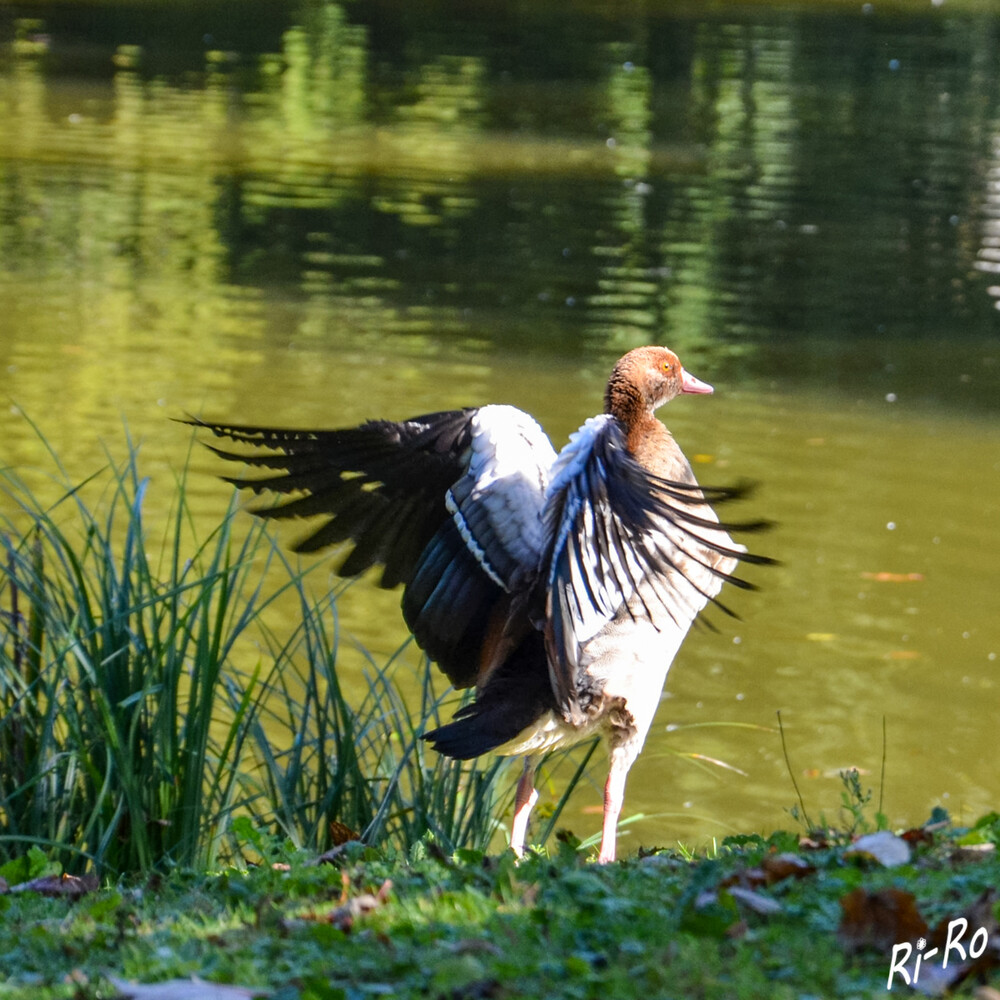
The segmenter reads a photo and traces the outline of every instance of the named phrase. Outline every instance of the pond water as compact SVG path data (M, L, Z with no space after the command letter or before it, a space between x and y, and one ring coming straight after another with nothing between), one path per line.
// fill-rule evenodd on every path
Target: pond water
M812 814L837 814L840 768L857 765L879 795L893 824L918 824L939 803L964 821L997 806L1000 430L1000 14L993 3L721 4L537 4L359 3L212 3L9 5L0 16L0 378L3 463L27 471L47 464L23 412L36 421L71 474L82 479L125 448L125 429L140 442L153 504L165 509L191 439L169 416L304 426L333 426L493 401L511 402L537 415L558 446L599 405L613 359L639 343L667 343L717 395L679 399L660 412L708 484L754 479L758 491L739 513L773 519L776 528L753 542L782 565L753 572L760 593L728 596L741 618L693 631L676 662L645 752L633 771L625 812L643 812L625 847L787 827L794 794L775 724L780 710L795 774ZM405 638L394 595L358 584L341 601L342 626L380 658ZM228 495L209 456L197 454L190 490L206 532L223 515ZM599 828L589 788L566 820L582 835ZM737 771L694 763L686 753L724 761Z

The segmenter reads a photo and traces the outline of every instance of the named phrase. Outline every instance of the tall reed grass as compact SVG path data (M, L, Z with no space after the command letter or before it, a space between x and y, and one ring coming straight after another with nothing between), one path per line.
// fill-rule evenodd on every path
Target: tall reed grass
M354 705L338 680L337 588L314 598L304 572L287 559L261 525L240 517L241 538L234 533L234 509L201 541L187 499L185 470L168 486L174 498L159 541L151 542L144 512L152 483L140 475L137 450L129 441L127 458L84 483L75 483L50 450L59 496L45 503L10 469L0 475L0 684L0 860L39 845L71 871L92 865L107 873L140 872L171 865L207 868L240 851L233 823L239 815L303 848L323 850L351 833L374 845L406 848L431 833L447 851L462 847L485 850L494 837L510 783L499 781L500 761L460 764L426 751L418 733L439 723L443 704L425 668L416 675L396 658L367 665L367 686ZM296 599L299 625L283 635L269 622L268 609L278 597Z

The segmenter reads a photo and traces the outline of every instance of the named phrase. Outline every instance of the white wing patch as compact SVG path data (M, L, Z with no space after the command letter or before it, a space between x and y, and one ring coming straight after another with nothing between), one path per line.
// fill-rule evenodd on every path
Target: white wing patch
M478 410L472 420L471 454L467 471L446 494L446 506L466 545L490 578L508 592L516 588L522 577L536 569L543 544L543 526L541 517L546 489L556 454L548 438L534 419L514 406L490 405Z
M590 418L575 432L570 435L569 441L559 454L552 468L551 484L548 489L548 497L556 494L565 489L569 482L581 472L589 460L596 440L605 429L615 418L608 414L601 414Z

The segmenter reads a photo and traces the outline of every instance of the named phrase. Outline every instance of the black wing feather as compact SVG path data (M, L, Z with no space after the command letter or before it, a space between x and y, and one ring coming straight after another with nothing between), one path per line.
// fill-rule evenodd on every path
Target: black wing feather
M556 707L546 668L544 644L540 632L531 630L501 667L495 672L473 702L460 709L450 723L426 733L422 738L430 742L438 752L457 759L470 759L495 750L514 739L546 712Z
M329 519L294 545L296 551L309 552L353 538L355 545L340 567L344 575L354 575L385 559L394 538L407 537L407 545L392 550L392 572L383 575L382 586L408 581L425 546L447 515L444 499L447 490L462 473L471 437L470 422L475 409L436 412L402 422L370 421L351 429L308 431L215 423L194 419L186 421L253 450L238 452L209 446L220 457L256 468L285 471L280 475L225 477L237 487L289 497L281 502L251 509L258 516L274 519L330 514Z

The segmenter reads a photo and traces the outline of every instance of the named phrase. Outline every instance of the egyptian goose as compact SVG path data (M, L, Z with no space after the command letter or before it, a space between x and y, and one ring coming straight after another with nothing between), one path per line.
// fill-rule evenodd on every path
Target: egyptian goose
M348 577L382 563L381 587L404 585L401 611L416 640L456 688L475 687L476 699L461 709L450 723L423 735L437 751L464 760L490 752L526 758L515 799L510 847L523 852L530 810L537 798L532 779L537 755L600 734L607 736L610 753L599 860L612 862L627 773L644 743L671 663L693 620L726 582L750 586L732 575L738 561L769 562L733 542L727 530L758 528L760 524L722 525L709 504L739 491L700 488L683 453L653 411L681 393L711 393L714 389L685 371L673 351L653 346L632 350L617 362L606 385L604 413L587 420L558 455L537 422L510 405L493 405L427 414L399 422L372 420L352 429L301 431L190 421L240 445L268 451L235 452L212 448L220 457L282 472L263 478L227 477L236 487L296 496L253 512L267 518L333 515L294 547L304 553L351 539L353 547L337 571Z

